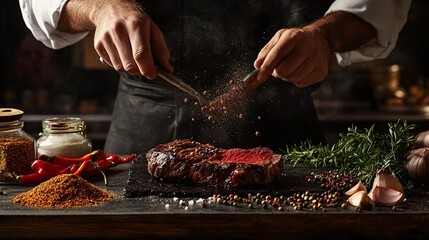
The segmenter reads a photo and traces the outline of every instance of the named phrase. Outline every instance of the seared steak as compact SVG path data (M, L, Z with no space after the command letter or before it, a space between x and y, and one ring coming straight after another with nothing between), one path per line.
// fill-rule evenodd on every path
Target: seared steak
M175 140L169 143L159 145L149 151L146 155L148 163L148 172L154 177L159 180L169 182L191 182L199 184L222 186L228 187L233 186L266 185L274 182L280 178L282 170L281 155L275 153L268 148L238 149L240 148L228 149L217 148L209 144L204 144L186 139L184 140Z

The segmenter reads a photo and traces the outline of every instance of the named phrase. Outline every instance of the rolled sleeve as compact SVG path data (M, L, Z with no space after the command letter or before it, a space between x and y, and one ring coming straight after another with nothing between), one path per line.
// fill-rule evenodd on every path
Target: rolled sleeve
M337 11L344 11L349 12L357 16L373 26L376 30L377 34L376 38L366 43L359 48L355 50L347 52L336 53L337 60L340 66L346 66L356 62L368 61L387 57L395 47L400 32L407 21L408 13L411 4L411 0L361 0L357 1L343 0L336 0L327 11L325 15Z
M75 33L67 33L56 30L61 13L61 12L68 0L19 0L22 15L25 23L32 33L35 38L40 41L49 48L58 49L71 45L83 39L89 32Z

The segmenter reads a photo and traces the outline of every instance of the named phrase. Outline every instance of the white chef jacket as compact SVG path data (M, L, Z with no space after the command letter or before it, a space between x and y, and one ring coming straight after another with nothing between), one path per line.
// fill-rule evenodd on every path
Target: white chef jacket
M332 12L339 11L344 11L352 13L369 23L377 30L377 37L366 43L356 50L346 52L336 53L336 57L340 66L346 66L352 63L372 60L387 57L396 45L399 33L405 24L407 19L409 9L411 4L411 0L335 0L327 11L325 15ZM42 42L48 47L55 49L59 49L73 44L84 38L89 32L77 33L66 33L56 30L61 12L68 0L19 0L23 18L27 27L30 29L35 38Z

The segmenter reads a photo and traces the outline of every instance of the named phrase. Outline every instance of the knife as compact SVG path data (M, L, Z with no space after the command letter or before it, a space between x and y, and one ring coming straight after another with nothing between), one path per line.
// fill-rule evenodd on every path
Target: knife
M207 104L208 100L205 99L200 93L180 79L169 73L163 69L159 68L158 69L158 76L164 80L175 86L179 89L187 93L196 98L199 102L201 106Z
M260 71L260 69L254 69L254 70L247 74L241 81L245 86L246 89L251 89L255 88L261 84L261 82L258 82L257 78L258 74ZM300 89L304 89L306 91L311 92L320 87L321 83L322 82L318 82ZM289 82L288 83L291 87L298 88L297 86Z
M254 69L254 70L247 74L241 81L245 86L248 89L252 89L260 85L261 83L258 82L257 79L258 74L260 70L258 69Z

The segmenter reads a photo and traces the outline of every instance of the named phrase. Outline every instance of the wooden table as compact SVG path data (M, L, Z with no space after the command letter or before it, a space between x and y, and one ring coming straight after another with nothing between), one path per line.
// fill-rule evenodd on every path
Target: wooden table
M24 207L10 202L10 196L32 188L15 185L0 185L1 190L7 195L0 195L0 238L10 239L25 238L48 238L55 239L62 238L131 239L135 238L144 239L289 239L423 239L429 239L429 193L425 190L409 195L407 203L400 206L396 209L377 207L371 210L356 211L339 207L326 209L326 211L296 211L289 208L282 212L270 207L266 210L259 206L252 209L244 207L236 207L213 203L202 209L197 203L186 210L178 204L179 199L151 196L135 198L127 198L123 196L124 186L127 182L130 164L124 164L111 169L108 173L109 183L108 189L116 192L119 197L96 207L85 207L73 209L43 209ZM94 179L93 183L104 188L102 179ZM166 209L166 204L170 204L170 208Z

